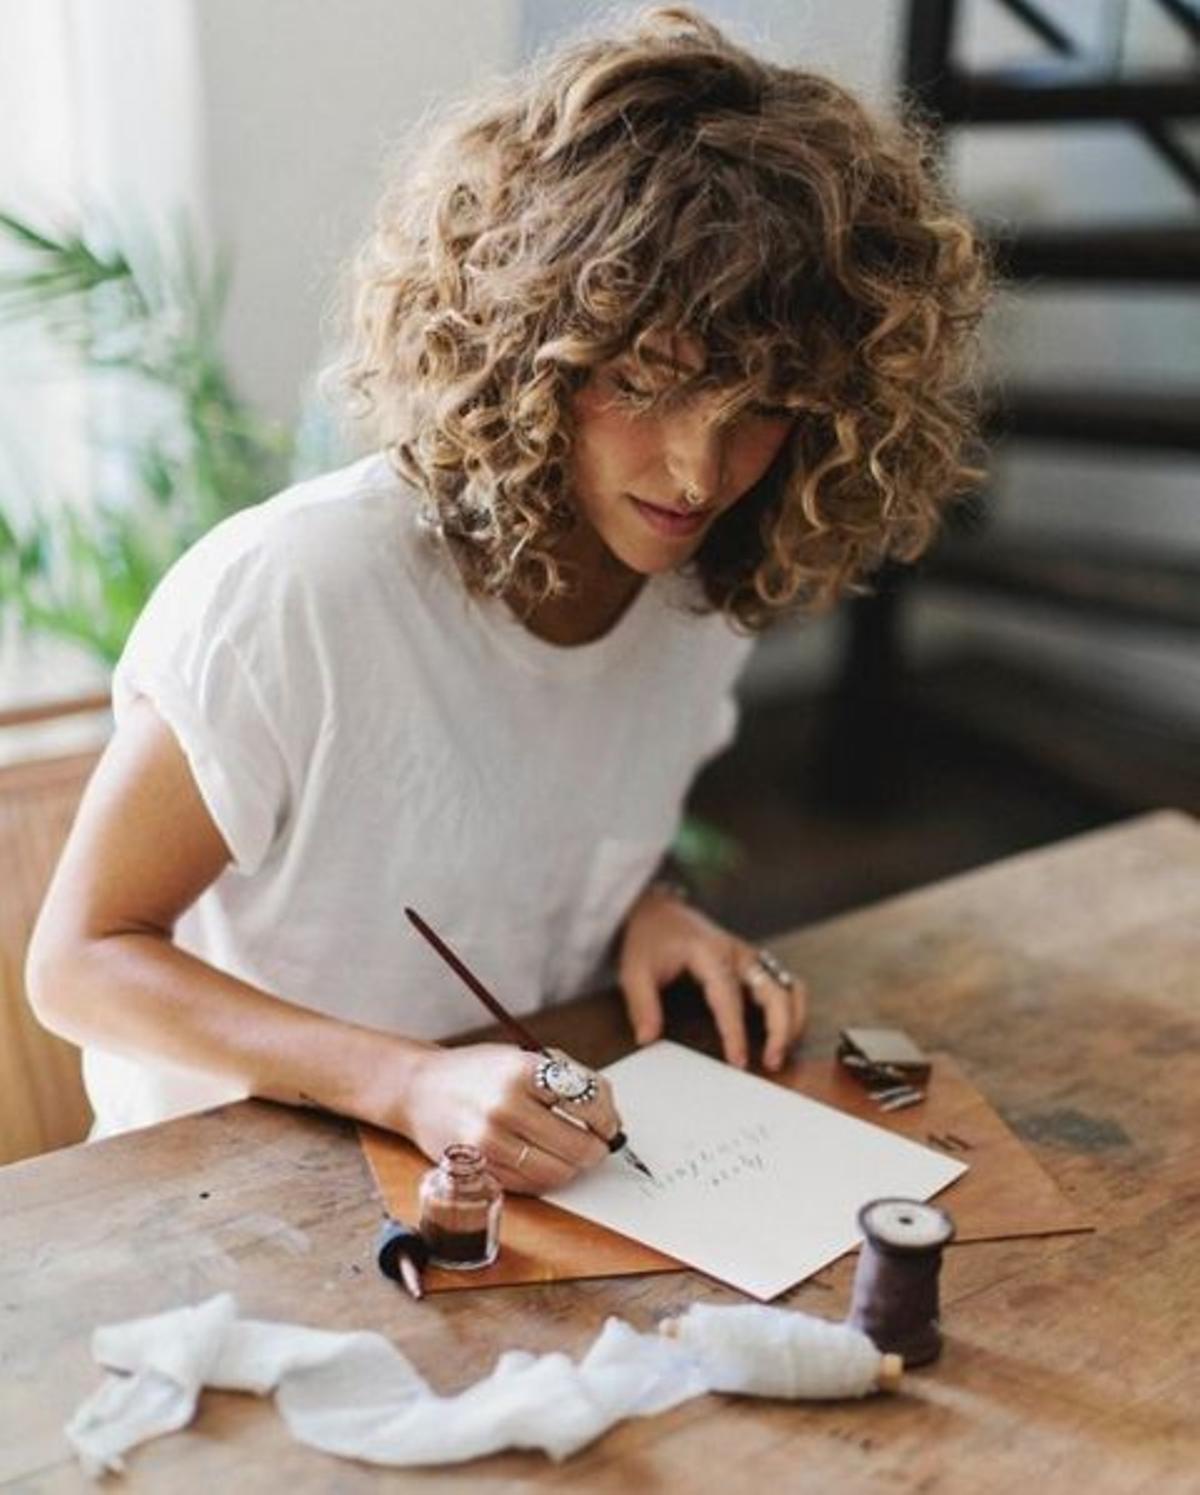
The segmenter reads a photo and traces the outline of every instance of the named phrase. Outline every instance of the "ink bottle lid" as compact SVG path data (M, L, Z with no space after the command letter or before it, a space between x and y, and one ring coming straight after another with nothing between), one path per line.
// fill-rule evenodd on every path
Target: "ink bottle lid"
M424 1174L419 1187L420 1218L419 1230L429 1249L429 1265L451 1270L473 1270L488 1266L495 1260L499 1246L499 1228L503 1197L501 1186L487 1170L486 1160L478 1148L456 1142L445 1149L438 1165Z

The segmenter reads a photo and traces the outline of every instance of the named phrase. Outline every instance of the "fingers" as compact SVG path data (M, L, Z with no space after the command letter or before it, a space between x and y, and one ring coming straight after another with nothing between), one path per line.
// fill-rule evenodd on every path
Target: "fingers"
M626 1006L636 1041L640 1045L649 1044L661 1035L663 1024L663 1012L661 995L652 969L647 966L626 968L622 973L622 985Z
M533 1063L524 1070L523 1082L489 1113L487 1133L480 1143L503 1187L536 1193L564 1185L579 1172L602 1162L609 1155L605 1141L590 1128L592 1118L607 1120L612 1110L611 1089L596 1076L596 1098L587 1105L554 1107L554 1097L536 1088Z
M807 1022L809 994L807 984L800 978L796 976L791 994L792 1000L792 1043L802 1036Z
M530 1101L528 1110L513 1116L491 1116L477 1134L474 1143L487 1158L490 1170L505 1190L527 1193L540 1193L563 1186L583 1170L596 1166L607 1158L608 1150L605 1142L581 1125L568 1121Z
M597 1075L597 1095L591 1103L582 1109L583 1118L591 1129L606 1141L622 1129L622 1123L611 1084L606 1078Z
M582 1117L576 1119L573 1111L550 1109L533 1101L530 1113L523 1110L512 1118L505 1117L513 1133L542 1152L560 1159L574 1171L594 1166L607 1156L606 1142L587 1126Z
M640 905L625 927L619 974L631 1022L639 1044L659 1038L663 1028L661 988L685 973L699 981L714 1019L726 1061L744 1068L749 1058L743 986L764 1013L766 1033L763 1054L764 1067L775 1071L783 1065L788 1049L803 1029L807 998L802 984L766 949L756 950L692 908L672 900L662 900Z
M764 1066L772 1071L781 1068L788 1050L803 1029L807 1000L803 983L767 953L726 938L720 941L694 945L681 956L680 965L689 971L700 984L714 1019L726 1061L743 1068L748 1062L743 986L763 1012L766 1026ZM622 974L623 989L637 1038L640 1043L658 1037L662 1028L662 1001L653 967L627 962Z
M730 956L709 947L696 950L691 963L694 974L701 983L708 1006L712 1012L726 1061L742 1069L747 1065L748 1051L741 984Z
M597 1095L593 1101L585 1103L560 1103L550 1107L551 1113L573 1127L578 1128L606 1144L623 1126L614 1102L612 1088L608 1081L597 1075Z
M764 1065L768 1070L777 1070L782 1066L789 1048L802 1031L807 1011L807 992L803 982L772 959L768 962L761 952L753 952L751 960L743 971L741 979L751 998L762 1010L765 1024Z
M538 1194L563 1186L581 1170L556 1154L513 1134L491 1141L485 1150L490 1170L507 1192ZM599 1144L601 1157L608 1155L603 1144Z
M563 1185L582 1169L594 1166L609 1156L606 1143L583 1124L563 1119L538 1100L533 1079L538 1057L501 1044L479 1044L451 1050L433 1048L409 1085L413 1139L431 1159L437 1159L448 1144L460 1141L480 1148L502 1187L527 1192L539 1192ZM608 1122L613 1116L611 1090L597 1079L597 1094L587 1111Z

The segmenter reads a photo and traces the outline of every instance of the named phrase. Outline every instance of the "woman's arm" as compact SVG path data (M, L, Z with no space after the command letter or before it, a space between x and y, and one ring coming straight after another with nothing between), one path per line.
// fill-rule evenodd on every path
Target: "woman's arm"
M327 1109L410 1136L431 1157L452 1140L482 1145L506 1188L551 1188L608 1154L600 1140L563 1122L536 1100L530 1080L531 1057L506 1044L451 1049L367 1028L292 1004L216 969L173 945L173 924L227 866L230 854L204 803L180 746L149 703L140 700L117 731L88 786L34 932L26 971L30 1001L44 1025L75 1043L185 1066L227 1078L254 1096ZM620 1124L605 1092L594 1117L606 1136Z

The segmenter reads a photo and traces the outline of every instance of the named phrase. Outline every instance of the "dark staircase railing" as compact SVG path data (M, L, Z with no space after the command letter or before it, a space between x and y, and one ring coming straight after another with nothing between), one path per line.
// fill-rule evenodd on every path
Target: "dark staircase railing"
M1163 286L1200 283L1200 226L1166 222L1158 225L1102 226L1087 229L1059 227L998 228L993 233L996 258L1001 274L1025 282L1107 283Z
M1193 57L1175 69L1136 76L1115 75L1081 57L1071 36L1029 0L995 0L1056 56L1042 64L970 74L954 61L958 0L910 0L902 78L906 95L943 138L951 128L1052 122L1063 125L1115 120L1128 124L1177 178L1200 196L1200 166L1173 131L1175 123L1200 118L1200 78L1194 50L1200 47L1200 7L1191 0L1156 0ZM975 525L975 534L948 537L922 565L915 584L1109 622L1193 635L1200 630L1200 546L1194 560L1125 544L1070 544L995 536ZM904 740L918 729L905 686L901 628L912 573L888 566L878 577L875 593L848 607L823 769L826 790L848 809L876 809L900 795ZM1020 384L990 393L984 416L992 441L1049 442L1105 449L1200 454L1200 391L1096 389ZM1043 227L998 226L990 233L998 269L1008 281L1041 287L1045 283L1168 288L1200 282L1200 222ZM1192 805L1200 809L1200 772ZM989 731L1004 713L990 712Z
M1200 394L1182 393L1173 390L1124 392L1076 390L1046 385L1023 384L1005 391L994 391L985 409L986 430L993 439L1019 439L1023 442L1045 442L1115 449L1139 449L1200 454Z

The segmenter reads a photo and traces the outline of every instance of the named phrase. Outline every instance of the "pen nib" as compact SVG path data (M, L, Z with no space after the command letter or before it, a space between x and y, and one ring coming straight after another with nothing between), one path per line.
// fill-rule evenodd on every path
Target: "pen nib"
M629 1164L653 1182L653 1175L648 1167L627 1145L622 1151L622 1155Z
M653 1181L653 1175L650 1170L633 1151L623 1130L619 1130L606 1140L610 1154L619 1154L625 1162L640 1172L647 1178Z

